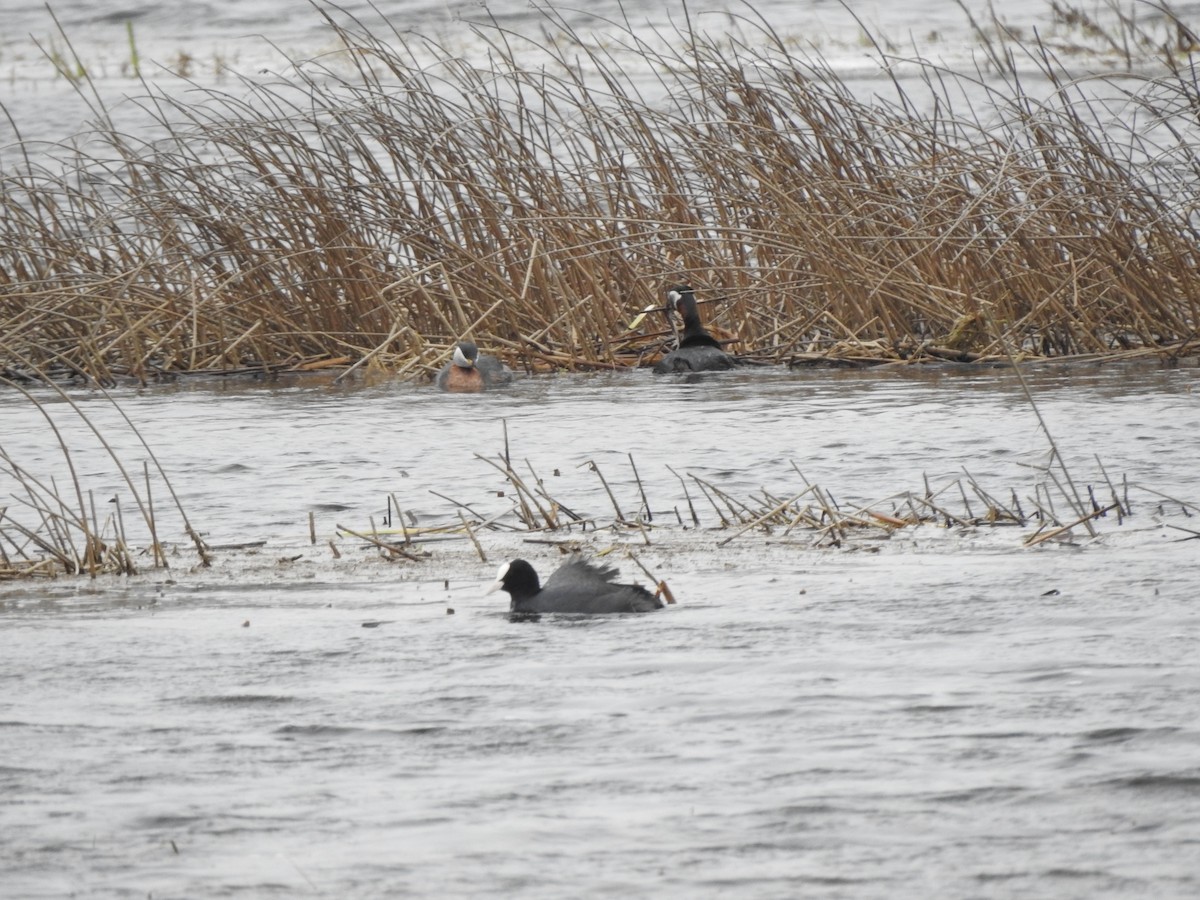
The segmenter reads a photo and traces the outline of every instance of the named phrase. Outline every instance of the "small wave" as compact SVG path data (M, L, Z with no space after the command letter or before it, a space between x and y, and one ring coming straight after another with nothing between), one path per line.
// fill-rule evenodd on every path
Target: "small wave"
M806 804L792 804L781 807L774 811L786 819L798 818L821 815L844 814L848 811L845 807L822 803L808 803Z
M978 788L944 793L935 795L931 798L934 802L958 805L962 804L1003 802L1019 796L1026 792L1025 788L1014 786L990 786Z
M358 733L362 729L346 726L324 725L284 725L275 730L276 734L291 736L312 737L332 737L348 735Z
M1079 736L1086 742L1107 744L1126 742L1135 738L1146 735L1159 734L1164 735L1174 733L1180 729L1174 727L1149 729L1134 727L1123 727L1119 726L1088 731Z
M1054 681L1076 677L1076 673L1066 670L1055 670L1043 672L1034 673L1019 680L1025 683L1034 683L1046 681Z
M788 877L786 880L767 876L757 877L749 876L734 878L712 878L703 880L698 883L723 893L727 892L731 894L748 891L755 886L766 887L773 885L788 886L797 884L818 887L848 887L875 884L879 879L831 875L801 875ZM748 845L744 847L723 848L726 853L768 852L777 851L777 847Z
M189 702L198 705L236 706L243 705L279 705L296 702L298 698L286 695L254 694L235 694L231 695L215 695L192 698Z
M190 815L161 814L143 817L135 823L135 827L147 829L175 829L184 828L205 821L206 816Z
M1049 878L1070 879L1110 878L1109 873L1097 870L1085 870L1066 868L1053 868L1043 873L1042 877Z
M1008 871L1006 872L984 872L976 873L973 877L975 881L984 883L1008 881L1027 878L1031 877L1031 873L1024 871Z
M1129 789L1147 793L1165 793L1200 794L1200 772L1188 772L1186 773L1149 773L1106 781L1107 786Z
M216 474L223 474L252 471L251 467L241 463L232 463L221 466L214 470Z
M0 765L0 779L6 776L30 774L39 772L40 770L33 768Z
M404 728L364 728L349 726L325 725L292 725L279 726L274 733L279 735L307 737L334 737L354 735L377 735L401 737L422 736L440 733L447 730L446 726L438 725L421 725Z
M299 653L294 649L288 648L268 651L267 655L273 657L281 657L293 662L305 662L305 653ZM325 650L315 651L309 655L320 660L352 655L355 651L351 649L345 650Z

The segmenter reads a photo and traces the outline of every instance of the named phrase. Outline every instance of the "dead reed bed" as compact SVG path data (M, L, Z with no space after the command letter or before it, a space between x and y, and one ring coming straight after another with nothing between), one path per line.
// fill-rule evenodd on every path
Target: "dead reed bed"
M208 547L191 524L161 465L132 422L113 404L124 424L131 430L146 454L139 469L134 471L110 443L111 425L102 430L70 397L51 383L52 396L35 396L19 383L0 377L0 384L20 392L38 409L61 454L62 478L35 470L18 460L0 441L0 484L6 493L0 504L0 581L22 578L51 578L61 575L133 574L148 568L170 568L167 545L161 536L164 525L164 499L173 523L176 513L185 535L193 544L201 565L209 565ZM128 491L99 497L87 486L76 461L83 455L89 468L97 466L97 454L108 462L98 464ZM91 449L81 449L80 432L92 435ZM43 372L40 379L51 381Z
M880 74L867 96L762 21L732 20L729 33L650 34L625 26L595 40L547 13L538 44L498 28L476 28L470 55L389 28L328 24L341 49L297 64L288 77L143 95L146 133L122 134L86 78L77 87L92 102L97 140L60 169L30 157L22 168L0 174L0 369L13 381L73 377L100 384L189 373L372 368L417 378L433 370L464 335L526 369L629 367L654 361L671 336L657 313L628 324L682 278L697 287L713 329L744 357L774 362L953 360L1191 353L1195 347L1200 291L1195 210L1200 207L1200 166L1192 149L1200 91L1182 23L1168 15L1154 28L1121 18L1097 61L1110 75L1076 78L1070 48L1012 34L995 21L978 27L985 62L957 73L875 42Z
M395 494L387 497L387 515L368 529L337 526L340 534L375 547L390 559L415 561L433 555L439 542L469 539L481 561L488 562L485 544L511 544L513 539L577 550L585 546L635 549L640 546L710 545L716 549L749 541L765 541L809 548L878 549L878 542L899 535L914 536L923 529L948 530L963 538L1002 527L1018 530L1013 542L1024 547L1098 537L1102 521L1118 527L1131 517L1144 523L1169 518L1173 509L1188 518L1200 507L1111 475L1097 457L1091 481L1076 485L1051 449L1044 464L1030 466L1032 478L1020 488L990 489L967 470L934 484L925 475L919 488L902 489L877 499L847 501L839 489L815 483L792 461L793 480L781 489L764 486L748 492L697 474L666 467L679 485L678 491L664 498L661 483L648 490L632 454L625 465L603 469L591 459L551 492L542 473L510 449L506 433L504 451L476 458L497 473L498 489L481 498L464 499L433 491L454 513L433 524L406 517ZM1195 530L1164 522L1169 527L1196 538ZM565 499L569 481L580 496ZM554 480L571 469L555 467Z

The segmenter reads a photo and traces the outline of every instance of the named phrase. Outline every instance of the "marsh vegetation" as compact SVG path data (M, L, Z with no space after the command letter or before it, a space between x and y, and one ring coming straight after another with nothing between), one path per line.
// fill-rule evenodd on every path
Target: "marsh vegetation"
M949 71L863 32L878 69L868 91L762 21L731 18L729 33L647 33L622 24L585 37L547 11L538 43L497 26L475 30L489 52L469 61L451 48L395 31L328 23L338 50L296 63L287 75L164 92L141 80L145 130L121 131L64 34L48 57L91 105L94 133L63 157L19 147L24 163L0 173L0 384L23 391L33 384L146 382L183 375L335 370L339 378L371 371L421 380L437 369L465 336L526 372L629 368L654 363L673 337L659 311L668 284L692 283L712 331L743 360L800 365L1179 357L1195 353L1199 280L1196 257L1200 174L1192 147L1200 86L1187 61L1195 36L1170 13L1145 21L1119 15L1107 26L1057 3L1055 40L1015 33L997 20L975 25L981 56L974 70ZM1048 481L1022 500L1013 490L990 493L970 478L845 511L816 483L741 498L693 475L680 476L690 527L708 507L722 529L812 531L817 543L841 543L849 533L935 522L965 526L1038 523L1036 538L1071 531L1124 508L1112 481L1086 496L1072 484L1052 442ZM145 527L141 551L131 551L118 496L97 502L76 476L67 442L61 444L69 479L62 488L0 451L0 472L18 489L11 509L0 509L0 561L7 575L120 571L167 564L155 525L154 497L174 496L156 461L138 473L107 452ZM553 531L592 528L510 460L502 458L521 528ZM505 527L458 504L446 527L475 540L473 529ZM611 526L650 537L650 510L627 517L614 499ZM208 551L175 501L202 562ZM403 556L371 523L369 541Z
M729 34L654 34L615 26L603 40L577 34L548 11L539 44L500 28L477 30L488 51L483 62L405 33L330 24L340 50L295 64L289 75L171 93L148 88L139 101L151 124L137 135L118 131L85 76L75 82L93 106L95 135L59 167L32 156L0 178L0 366L9 379L77 378L100 384L189 373L368 368L426 378L464 335L527 371L637 366L655 361L671 337L660 315L636 316L679 279L693 284L716 334L741 356L764 361L994 359L1132 354L1185 355L1194 351L1200 284L1196 256L1200 177L1192 142L1200 85L1187 61L1193 36L1178 19L1119 17L1107 32L1080 11L1055 6L1062 27L1090 42L1089 77L1078 78L1071 40L1016 34L995 21L976 26L982 55L974 71L953 72L863 35L882 73L865 92L761 21L732 20Z

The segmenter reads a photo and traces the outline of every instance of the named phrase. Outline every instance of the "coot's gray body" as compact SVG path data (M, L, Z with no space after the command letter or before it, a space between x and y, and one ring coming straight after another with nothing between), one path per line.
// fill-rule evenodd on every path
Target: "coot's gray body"
M574 556L557 570L541 585L537 573L527 561L518 558L500 567L496 581L487 591L504 590L510 594L510 612L523 614L556 613L598 614L646 612L662 608L662 601L640 585L615 583L616 569L609 566L598 566Z

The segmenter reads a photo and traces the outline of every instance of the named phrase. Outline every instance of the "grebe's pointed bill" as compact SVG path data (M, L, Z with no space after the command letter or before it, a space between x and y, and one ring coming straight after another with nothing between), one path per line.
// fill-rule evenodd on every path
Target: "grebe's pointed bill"
M509 563L507 562L501 565L497 573L495 582L488 587L483 596L485 596L498 590L504 590L504 579L509 570Z
M453 355L453 361L454 365L464 368L474 368L478 353L476 345L470 342L461 342L456 345Z

